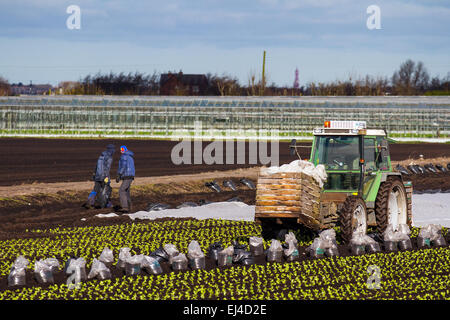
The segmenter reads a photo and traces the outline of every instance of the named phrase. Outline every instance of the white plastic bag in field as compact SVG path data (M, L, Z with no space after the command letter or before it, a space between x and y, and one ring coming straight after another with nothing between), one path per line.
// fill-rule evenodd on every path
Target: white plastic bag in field
M163 271L161 266L158 260L150 256L144 256L141 262L141 268L146 270L151 274L158 275L156 274L161 274Z
M287 245L288 243L288 248L286 249L284 249L284 254L287 256L289 256L296 251L298 252L297 246L291 239L290 241L286 241Z
M177 249L175 245L171 244L165 244L163 248L169 256L169 263L172 264L172 258L180 253L178 249Z
M141 266L144 255L135 255L127 258L125 266L125 273L128 275L136 275L140 274L141 270Z
M226 248L221 251L221 253L223 253L229 256L232 256L234 253L234 247L232 246L230 246Z
M106 264L111 264L114 262L114 258L113 251L107 247L105 247L100 255L98 260Z
M133 264L137 264L141 265L141 263L144 257L144 255L135 255L128 257L126 261L128 263Z
M12 266L10 272L8 276L8 286L12 286L25 285L26 283L26 271L25 271L29 263L29 261L25 258L23 256L19 256L15 261Z
M279 240L272 239L271 246L270 244L269 251L281 251L283 250L281 244Z
M263 239L264 238L260 237L253 236L249 238L249 245L252 246L256 247L263 244Z
M126 263L127 259L131 257L131 252L130 254L131 249L127 247L122 247L119 252L119 256L117 264L117 267L121 268L125 268Z
M354 232L352 236L352 238L350 242L352 244L360 246L363 245L368 245L377 242L372 238L367 235L367 234L359 232Z
M399 224L399 227L397 232L399 233L398 238L401 240L409 240L410 238L409 236L411 233L409 226L406 224Z
M179 250L177 249L175 245L171 244L166 244L165 246L164 244L164 249L169 256L173 256L178 254L179 252Z
M127 247L123 247L125 248L121 248L119 252L119 259L125 261L130 257L131 257L131 252L130 254L131 249Z
M103 262L95 258L94 257L93 261L90 272L89 271L88 278L91 279L100 276L102 280L105 279L111 278L111 273L110 271Z
M400 224L398 228L398 230L394 230L394 229L393 225L389 224L383 234L384 240L385 241L396 242L404 240L409 240L409 234L411 233L409 227L405 224Z
M179 253L179 254L173 257L173 262L186 262L188 261L186 255L182 253Z
M427 238L431 240L432 241L437 239L441 237L442 228L440 225L432 224L428 224L428 225L422 228L421 229L419 233L419 237L426 239Z
M324 249L330 248L336 245L336 233L334 229L328 229L319 233L319 237L322 241L323 243L322 245Z
M13 265L16 269L26 268L28 266L29 262L29 260L22 256L18 256L20 257L17 257Z
M56 272L58 271L60 266L59 261L55 258L48 258L44 260L41 261L47 264L50 268L52 272Z
M178 254L172 258L172 262L171 265L173 270L177 271L186 270L188 265L188 260L185 254L181 253Z
M292 233L294 232L289 232L289 233L285 235L285 242L287 243L292 242L296 247L298 243L298 242L294 234Z
M313 241L313 242L307 249L307 251L310 251L311 253L320 254L324 254L326 248L325 247L325 243L320 237L316 237Z
M35 268L34 273L35 271L35 277L39 283L43 284L50 283L54 283L53 273L52 272L51 267L42 260L39 260L35 262Z
M86 281L87 278L85 264L86 266L86 262L84 258L81 257L76 259L71 259L68 265L66 272L68 274L73 274L75 277L75 282L77 283L81 281Z
M190 243L188 246L188 257L191 259L201 258L204 257L204 254L198 242L194 240L190 242Z

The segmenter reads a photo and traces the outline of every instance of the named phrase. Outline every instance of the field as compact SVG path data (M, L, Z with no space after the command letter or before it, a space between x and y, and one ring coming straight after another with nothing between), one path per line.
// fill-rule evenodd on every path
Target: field
M64 262L71 256L83 256L89 262L100 254L104 246L112 247L116 256L119 248L127 246L133 249L134 253L148 254L162 244L173 243L184 253L190 240L198 240L204 252L211 242L219 240L225 245L230 245L233 240L260 234L260 228L253 223L210 220L190 220L164 221L149 223L126 224L98 227L62 228L43 230L30 230L26 239L1 240L3 262L1 266L0 299L190 299L449 299L450 251L448 247L417 250L413 240L414 250L395 253L380 253L361 256L350 256L347 246L339 246L341 257L316 259L304 256L305 245L312 243L308 237L302 236L299 249L301 261L288 263L265 263L264 258L255 259L255 264L250 266L216 267L211 259L207 259L206 269L176 272L171 271L167 263L162 264L164 273L160 275L125 276L118 268L112 266L113 279L103 281L93 280L85 282L77 289L69 289L62 271L55 273L55 285L39 285L32 278L32 270L27 271L27 286L13 290L6 288L6 278L11 260L22 253L32 261L37 258L54 257ZM380 289L367 288L368 267L375 265L381 269ZM417 236L417 229L412 232Z
M55 285L40 285L33 278L33 264L36 259L55 257L62 263L72 256L81 256L86 259L88 271L94 257L98 257L105 246L113 249L116 260L120 247L130 247L135 254L147 254L164 244L173 243L185 254L190 240L197 240L205 254L210 243L220 241L226 246L238 239L245 244L249 237L262 235L260 226L251 222L218 220L166 219L149 222L133 222L126 216L107 219L95 218L96 213L110 213L110 209L87 210L80 208L93 184L89 180L97 155L111 140L0 139L0 144L5 156L0 159L0 289L0 299L253 299L450 299L450 248L417 249L416 240L418 229L412 230L413 250L395 253L380 253L352 257L347 246L339 245L340 257L314 259L305 255L305 249L312 241L315 235L304 230L296 233L299 242L300 262L266 263L263 257L256 258L253 266L216 267L211 259L207 259L205 270L171 271L169 265L163 263L163 274L157 276L151 275L125 276L117 267L112 267L112 280L88 280L78 289L68 289L63 271L55 274ZM243 177L255 179L256 170L234 166L173 166L170 161L170 149L176 142L133 140L112 140L117 146L124 143L140 157L136 162L140 178L132 190L134 211L145 210L149 203L161 202L176 206L186 201L224 201L237 196L247 204L254 204L255 192L240 184L238 190L217 193L204 186L204 182L228 176L237 183ZM394 161L407 161L422 154L427 158L450 157L450 144L399 144L390 150ZM7 277L11 264L18 255L23 255L30 260L26 286L13 289L7 287ZM414 190L450 189L449 175L441 173L412 177ZM380 289L372 290L367 287L368 274L367 267L377 265L381 269ZM294 160L288 155L287 144L280 144L280 162L285 163ZM41 183L48 192L35 193L34 188ZM113 184L113 202L118 203L117 185ZM60 190L50 192L55 182ZM191 174L190 179L176 174ZM264 241L264 245L267 249L271 241ZM19 190L24 190L24 194L13 194ZM450 234L445 230L447 242Z

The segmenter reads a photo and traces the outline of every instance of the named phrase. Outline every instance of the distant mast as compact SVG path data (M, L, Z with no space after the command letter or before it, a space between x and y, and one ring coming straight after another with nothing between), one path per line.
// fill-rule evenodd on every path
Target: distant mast
M298 68L296 68L295 73L295 78L293 86L294 89L298 89L299 87L299 73Z

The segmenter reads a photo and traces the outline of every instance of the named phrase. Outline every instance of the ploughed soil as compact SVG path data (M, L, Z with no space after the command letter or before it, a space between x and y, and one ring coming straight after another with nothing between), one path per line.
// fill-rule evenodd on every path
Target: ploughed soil
M445 192L450 192L450 172L445 173L427 173L419 175L402 176L404 181L412 181L413 190L420 192L425 192L425 193L438 191Z
M234 151L235 164L185 164L175 165L171 158L171 151L178 141L115 139L52 139L18 138L0 138L0 149L2 153L0 160L0 186L27 184L38 182L63 182L86 181L91 179L99 155L109 143L115 144L117 149L124 144L135 154L136 177L147 177L197 173L218 170L230 170L238 168L246 168L263 165L258 158L258 163L249 163L249 154L248 141L246 145L246 164L237 164L237 155ZM427 159L442 157L446 158L450 157L450 144L429 143L413 144L398 143L390 147L392 161L398 161L418 158L421 154ZM279 145L279 164L288 163L298 158L289 154L289 143L282 141ZM118 163L119 154L116 150L110 175L114 178ZM297 148L301 158L309 158L311 148ZM223 162L225 162L227 152L224 146ZM297 144L299 145L310 146L309 142ZM209 142L203 142L203 150ZM271 147L269 143L268 148L269 155ZM192 155L195 150L192 144ZM191 163L195 160L191 155Z
M206 171L227 170L254 167L260 163L249 163L249 156L248 143L246 143L246 164L237 164L237 152L234 152L234 164L216 164L208 165L203 162L199 164L194 164L194 147L192 143L192 151L191 164L174 164L171 157L172 149L179 141L148 140L86 139L60 139L0 138L0 149L2 153L0 160L0 186L4 186L42 182L70 182L91 180L96 166L97 159L101 152L105 150L107 144L112 143L116 146L116 150L111 170L111 177L115 178L120 157L119 146L124 145L135 154L136 177L146 177L201 173ZM280 153L280 164L290 162L298 158L289 155L288 143L281 143L279 147ZM310 148L299 148L302 157L309 157ZM226 151L224 146L223 162L225 163ZM209 142L203 142L203 151ZM448 153L450 156L450 145ZM270 153L270 143L268 149Z

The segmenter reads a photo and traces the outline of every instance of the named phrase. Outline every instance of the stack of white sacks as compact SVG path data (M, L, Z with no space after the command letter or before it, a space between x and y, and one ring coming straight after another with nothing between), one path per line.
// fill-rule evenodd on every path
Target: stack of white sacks
M272 174L284 172L303 173L307 175L311 176L316 180L320 187L323 187L324 182L326 181L327 177L326 171L324 166L320 164L316 166L312 163L308 161L302 160L295 160L293 162L279 166L274 166L267 168L263 168L261 172L268 174Z

